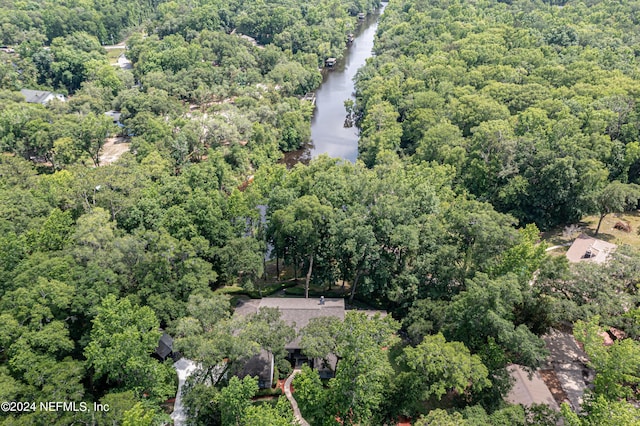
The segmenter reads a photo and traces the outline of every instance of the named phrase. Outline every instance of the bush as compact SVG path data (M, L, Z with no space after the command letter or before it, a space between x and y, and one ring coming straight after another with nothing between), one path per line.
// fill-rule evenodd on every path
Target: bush
M278 396L282 395L282 390L278 387L274 388L271 388L261 389L257 392L256 396L258 397L269 396Z
M247 295L252 298L257 298L266 297L271 295L283 289L287 289L298 284L292 281L293 282L274 283L266 285L250 291L246 291ZM262 297L261 294L259 289L263 290L262 291Z
M317 297L324 296L330 298L339 298L344 297L344 293L341 289L337 288L332 290L323 289L319 289L309 288L309 297ZM305 292L305 289L301 287L293 287L285 289L285 295L298 296L304 296Z
M279 359L276 363L276 367L279 372L279 377L280 379L284 379L288 377L291 373L292 371L293 370L289 361L285 359Z
M285 289L285 294L287 295L300 296L304 296L305 292L304 288L298 287L291 287L293 288L289 288Z

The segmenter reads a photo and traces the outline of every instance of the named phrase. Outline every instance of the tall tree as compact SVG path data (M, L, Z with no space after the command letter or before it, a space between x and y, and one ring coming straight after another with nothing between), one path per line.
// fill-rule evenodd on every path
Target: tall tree
M612 401L633 397L635 392L633 388L640 385L640 344L629 338L615 341L612 346L606 347L602 336L604 331L599 326L600 316L595 316L589 322L577 321L574 328L574 336L583 344L592 366L596 371L596 376L594 380L594 391L596 395L601 395Z
M245 411L243 419L243 424L249 426L289 426L295 422L290 403L285 397L281 396L276 403L275 407L269 404L253 405L249 406Z
M149 307L140 307L134 304L128 299L117 300L114 295L107 295L97 310L97 314L94 319L89 342L84 351L88 364L93 370L93 379L105 378L107 382L126 390L133 390L140 395L144 392L161 399L175 393L173 386L168 386L164 383L168 378L167 367L151 357L157 346L161 335L157 318Z
M261 348L269 352L275 359L275 364L284 361L287 355L285 348L286 344L294 340L295 336L295 332L294 328L288 325L281 319L281 315L278 308L271 308L263 307L255 314L249 315L246 319L245 331L247 338L251 339L259 344Z
M596 193L595 198L596 210L599 216L598 224L594 235L598 235L603 220L609 213L622 212L631 208L635 208L640 198L640 186L633 184L624 184L618 181L613 181Z
M237 377L232 377L227 386L220 391L220 403L222 418L222 424L232 426L243 426L246 413L251 404L251 399L258 390L258 383L256 378L247 376L242 380Z
M317 370L312 370L308 365L304 365L301 372L296 375L294 379L293 385L295 389L295 397L304 418L312 424L322 424L327 417L328 399L328 393L324 388Z
M330 397L336 414L347 424L362 424L372 423L384 398L384 391L393 372L390 362L387 347L394 342L394 334L400 325L388 316L382 319L379 315L369 318L364 312L348 311L343 324L338 333L336 354L340 359L338 364L335 378L330 381L329 386Z
M237 318L232 318L229 297L222 295L214 295L206 291L205 293L190 295L187 308L189 315L178 320L176 327L177 338L175 342L175 347L188 358L199 364L199 368L190 379L195 383L205 384L209 386L219 386L224 380L227 374L234 374L239 367L239 360L247 359L259 352L260 345L247 337L243 329L244 320Z
M272 234L280 241L286 240L290 249L289 255L295 266L300 260L307 260L308 269L305 280L305 297L309 298L309 286L312 274L314 261L318 249L324 238L328 237L329 226L333 219L333 212L332 208L321 203L315 195L310 196L306 195L294 200L291 204L280 210L274 212L269 226L273 229Z
M100 154L102 149L114 127L110 118L104 115L96 115L91 113L82 118L75 132L75 142L82 151L89 155L95 166L100 166Z
M487 368L482 364L479 355L471 355L468 349L461 342L447 342L441 333L431 336L425 336L422 342L414 348L410 346L404 349L403 359L410 373L404 377L413 383L413 397L423 400L433 397L439 399L451 389L460 395L468 389L478 391L490 385Z

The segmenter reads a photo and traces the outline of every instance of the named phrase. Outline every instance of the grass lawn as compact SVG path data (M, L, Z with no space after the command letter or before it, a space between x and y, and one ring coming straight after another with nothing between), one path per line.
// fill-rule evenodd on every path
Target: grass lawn
M572 242L577 236L581 232L599 239L619 245L629 245L633 247L640 248L640 235L637 234L640 227L640 211L633 211L615 214L610 214L605 217L601 225L599 234L595 237L595 232L599 218L598 216L585 216L579 224L580 229L571 235L567 235L564 231L566 227L559 227L543 233L543 239L551 246L567 244ZM630 224L632 229L629 233L613 228L618 221ZM566 252L566 248L563 250L554 250L555 253Z
M117 64L117 60L120 55L125 52L125 48L124 47L121 49L113 49L107 50L107 60L108 58L110 64L112 65L116 65Z

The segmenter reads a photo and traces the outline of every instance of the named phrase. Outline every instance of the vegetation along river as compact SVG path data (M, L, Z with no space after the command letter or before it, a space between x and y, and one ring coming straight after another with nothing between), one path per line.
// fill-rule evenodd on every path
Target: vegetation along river
M306 163L311 159L325 153L332 157L339 157L354 163L358 155L358 130L355 126L351 127L345 127L346 110L343 102L348 99L354 99L354 78L358 69L364 65L367 58L372 55L374 36L377 30L379 17L383 12L387 3L383 3L380 8L366 16L364 21L359 24L354 32L355 38L351 45L346 48L344 57L334 67L323 70L323 81L316 93L316 107L311 123L311 143L299 150L286 154L285 161L288 166L292 166L298 162Z

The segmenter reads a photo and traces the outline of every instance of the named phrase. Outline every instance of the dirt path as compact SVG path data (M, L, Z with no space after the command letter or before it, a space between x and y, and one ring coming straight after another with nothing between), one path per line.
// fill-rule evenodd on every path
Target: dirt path
M568 247L572 245L572 242L567 242L569 243L560 244L562 245L557 245L550 247L545 250L547 252L552 251L556 249L564 247Z
M100 158L100 165L107 165L112 163L116 161L124 152L128 152L130 147L130 143L128 143L128 139L123 137L116 137L114 138L108 138L101 151Z

